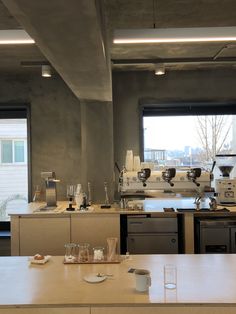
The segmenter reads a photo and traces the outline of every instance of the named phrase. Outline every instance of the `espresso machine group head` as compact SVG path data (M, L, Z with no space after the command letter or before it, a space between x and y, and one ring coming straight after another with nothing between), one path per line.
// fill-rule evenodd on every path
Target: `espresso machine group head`
M150 177L151 173L151 169L149 168L143 168L145 169L140 169L142 170L137 173L138 177L139 180L143 183L143 187L147 186L146 185L146 182L149 177Z
M169 183L169 184L172 188L174 185L174 184L171 180L175 177L176 173L176 169L174 168L169 168L165 169L162 173L162 178L165 182Z
M198 188L200 185L200 183L199 183L195 180L201 176L201 168L193 168L187 171L187 176L188 180L192 181Z

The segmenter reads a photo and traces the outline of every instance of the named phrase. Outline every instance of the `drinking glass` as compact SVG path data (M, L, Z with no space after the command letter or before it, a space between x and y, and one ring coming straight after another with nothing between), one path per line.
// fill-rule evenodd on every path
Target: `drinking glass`
M88 262L89 260L89 244L87 243L81 243L83 244L78 244L78 251L79 249L78 257L78 261L84 263L84 262Z
M110 261L115 261L117 258L117 244L118 240L117 238L109 237L111 238L107 238L107 260Z
M68 243L66 244L65 245L65 262L70 262L72 263L76 261L76 249L77 245L74 243Z
M70 200L71 197L73 199L75 195L76 191L76 185L67 185L67 196Z
M104 260L104 248L102 247L94 247L93 250L93 260L96 261L100 261Z
M76 192L76 186L74 185L67 185L67 197L69 200L69 208L68 206L67 210L75 210L72 205L73 205L74 199Z
M164 266L164 287L167 289L176 289L177 283L177 271L176 266L171 264L168 264Z
M40 185L36 185L34 191L33 202L37 202L41 201L41 187Z

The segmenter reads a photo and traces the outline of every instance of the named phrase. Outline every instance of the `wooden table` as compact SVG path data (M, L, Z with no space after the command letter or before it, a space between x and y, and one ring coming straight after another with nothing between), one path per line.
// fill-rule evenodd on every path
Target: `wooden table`
M71 314L118 314L123 313L134 314L147 313L151 314L194 313L209 314L236 313L236 255L134 255L118 264L80 264L64 265L62 256L52 257L50 261L43 265L34 265L30 264L27 257L0 257L0 314L16 313L21 314L34 313L38 314L47 313L60 314L64 313ZM150 269L153 284L148 293L135 292L134 275L127 272L130 267ZM177 265L177 290L165 290L163 286L163 266L170 263ZM82 279L86 274L99 272L113 274L113 276L100 283L87 283Z

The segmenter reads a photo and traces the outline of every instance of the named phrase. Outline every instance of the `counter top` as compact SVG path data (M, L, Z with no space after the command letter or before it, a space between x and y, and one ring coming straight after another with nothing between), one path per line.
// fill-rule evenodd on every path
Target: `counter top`
M199 211L195 210L194 198L162 198L158 199L150 199L142 201L138 201L139 203L142 202L143 210L133 209L122 209L116 204L112 205L111 208L101 208L101 204L95 204L91 206L88 210L82 211L84 210L67 211L66 209L68 205L68 201L59 201L55 209L46 210L42 209L46 206L46 203L40 202L36 202L27 204L16 210L11 210L9 213L10 216L18 215L50 215L61 214L66 215L91 214L100 214L108 213L112 214L116 213L121 214L145 214L152 213L161 214L166 214L175 216L177 212L178 213L183 213L183 211L179 212L175 209L187 209L186 212L192 212L198 215L206 214L219 215L217 214L225 215L229 214L234 213L236 214L236 206L227 207L230 212L224 212L220 210L226 207L224 206L218 206L219 211ZM208 208L209 202L205 201L201 203L201 208ZM174 208L174 212L164 212L163 208Z
M236 255L133 255L118 264L110 264L64 265L62 256L53 256L49 262L43 265L30 264L27 257L0 257L0 307L23 306L31 307L57 305L65 306L76 305L84 306L89 305L153 305L157 304L166 305L170 303L178 305L185 304L198 304L202 305L213 304L236 305ZM152 285L147 293L135 292L134 275L127 272L130 267L147 269L151 271ZM163 284L163 265L171 263L177 265L177 290L165 290ZM86 274L100 272L114 275L99 283L87 283L82 279Z

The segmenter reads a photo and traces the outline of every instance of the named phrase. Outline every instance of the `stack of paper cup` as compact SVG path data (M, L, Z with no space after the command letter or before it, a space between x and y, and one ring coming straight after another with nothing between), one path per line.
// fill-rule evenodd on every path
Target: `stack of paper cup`
M131 150L127 150L126 155L125 163L125 167L127 171L132 171L133 169L133 151Z
M133 169L135 171L140 171L141 170L140 157L141 156L134 156Z

